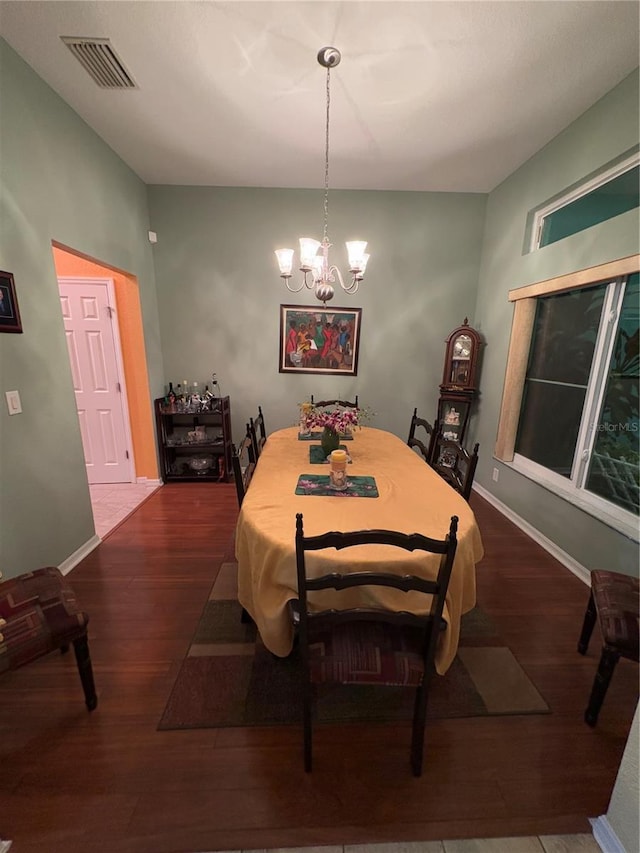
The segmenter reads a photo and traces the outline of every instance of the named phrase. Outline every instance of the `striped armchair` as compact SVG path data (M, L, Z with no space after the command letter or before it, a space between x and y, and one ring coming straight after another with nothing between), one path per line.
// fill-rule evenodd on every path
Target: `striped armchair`
M66 652L71 643L74 647L75 655L87 706L90 711L96 709L97 701L87 637L88 615L80 609L73 591L57 567L43 568L0 582L0 675L19 668L57 649Z

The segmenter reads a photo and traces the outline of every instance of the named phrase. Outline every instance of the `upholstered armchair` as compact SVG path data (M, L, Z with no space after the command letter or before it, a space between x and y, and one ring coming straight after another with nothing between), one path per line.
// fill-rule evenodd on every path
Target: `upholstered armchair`
M72 589L57 567L46 567L0 582L0 675L19 668L57 649L66 652L71 643L74 647L75 655L87 706L90 711L96 709L97 701L87 637L88 615L80 609Z

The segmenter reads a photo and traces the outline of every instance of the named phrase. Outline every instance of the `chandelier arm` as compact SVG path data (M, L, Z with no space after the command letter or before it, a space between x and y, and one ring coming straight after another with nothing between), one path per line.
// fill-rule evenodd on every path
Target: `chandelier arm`
M354 277L353 280L349 286L345 286L344 289L346 293L351 294L356 293L359 287L360 279Z
M329 280L333 281L337 280L343 290L347 291L348 285L345 285L342 275L340 271L337 266L333 265L328 267L328 272Z
M300 292L305 284L304 279L301 283L299 287L291 287L289 283L289 277L282 277L285 279L285 283L287 287L290 292L295 293Z

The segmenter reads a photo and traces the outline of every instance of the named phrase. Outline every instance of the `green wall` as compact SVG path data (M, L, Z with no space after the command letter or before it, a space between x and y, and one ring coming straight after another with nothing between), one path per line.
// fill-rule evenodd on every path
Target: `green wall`
M473 322L486 195L472 194L329 191L329 238L334 242L329 258L346 272L345 239L368 239L371 257L365 278L356 295L345 295L338 286L332 305L363 308L357 377L278 373L280 304L321 305L310 290L290 294L279 275L274 249L287 244L296 249L298 236L322 237L323 191L312 190L256 189L153 186L149 188L150 225L159 237L154 253L166 382L205 381L215 369L223 392L230 396L234 439L239 442L248 419L262 406L268 431L297 424L297 403L309 396L351 398L357 393L361 404L377 412L372 424L406 438L414 406L430 420L434 419L443 366L446 335L467 317Z
M639 217L636 209L534 252L523 254L526 221L529 211L638 144L638 73L634 72L493 191L488 200L476 310L477 321L486 338L481 386L481 402L476 437L482 447L475 480L520 516L587 568L604 567L633 573L638 571L638 551L635 543L493 458L513 311L506 294L511 289L631 255L639 251ZM494 466L499 469L499 483L492 482L491 473Z
M161 359L145 186L103 141L28 67L4 41L0 42L0 268L14 274L24 334L0 334L0 566L6 578L43 565L59 565L95 535L51 245L53 240L139 277L147 355L152 386L162 387ZM24 413L9 417L4 398L5 390L19 390Z
M630 76L489 195L330 191L331 260L346 268L345 238L366 237L372 254L366 278L355 297L337 293L334 304L363 308L359 371L357 378L278 373L279 305L317 303L309 291L291 295L278 275L273 248L294 243L301 234L322 236L322 191L191 187L146 187L76 114L0 39L0 268L14 272L24 329L24 335L0 334L0 391L19 389L24 413L10 418L0 399L0 565L6 577L45 564L60 564L90 539L94 532L50 242L54 240L139 278L151 395L161 394L165 381L207 381L215 370L224 393L231 395L234 439L240 438L246 421L262 404L269 431L295 423L297 402L309 396L358 396L377 413L373 424L406 437L412 407L433 418L441 378L445 336L466 317L485 335L479 406L469 436L482 444L476 481L585 566L604 565L633 572L637 565L636 545L492 458L512 316L508 289L638 252L638 214L635 210L532 254L522 254L528 211L638 143L638 74ZM158 244L149 245L147 230L157 231ZM490 481L493 465L500 469L500 483Z

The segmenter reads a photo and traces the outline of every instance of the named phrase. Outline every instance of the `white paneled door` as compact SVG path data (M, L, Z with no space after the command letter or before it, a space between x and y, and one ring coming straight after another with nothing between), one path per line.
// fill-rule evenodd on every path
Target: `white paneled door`
M108 280L58 279L62 311L84 450L89 484L132 482L132 470L128 421L123 383L120 366L119 343L112 292L112 283Z

